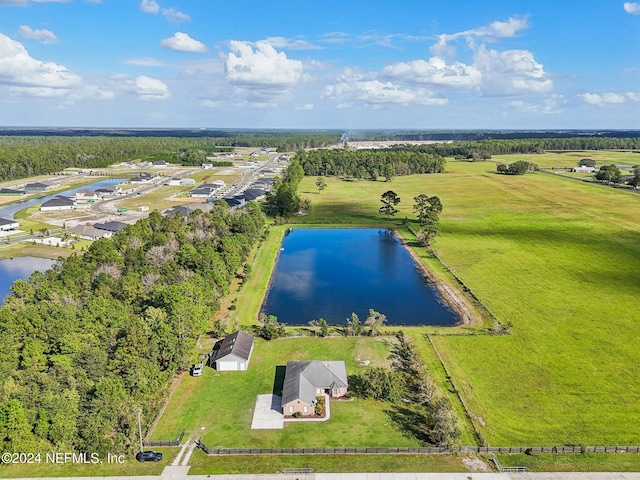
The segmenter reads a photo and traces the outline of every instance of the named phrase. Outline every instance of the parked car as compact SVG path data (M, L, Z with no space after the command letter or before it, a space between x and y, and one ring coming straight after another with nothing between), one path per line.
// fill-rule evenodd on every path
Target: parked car
M196 364L192 367L192 376L196 377L202 375L203 371L204 364L201 362Z
M139 462L152 461L157 462L163 459L163 454L159 452L153 451L141 451L143 452L139 452L136 456L136 458Z

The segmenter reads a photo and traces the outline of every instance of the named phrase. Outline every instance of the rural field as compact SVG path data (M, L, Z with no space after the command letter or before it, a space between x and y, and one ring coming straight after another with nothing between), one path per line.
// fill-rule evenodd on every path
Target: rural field
M489 445L639 444L640 356L636 331L640 299L640 195L545 175L505 176L495 174L495 163L449 163L446 174L397 177L390 183L328 179L328 188L319 195L314 187L315 178L305 178L299 189L313 203L312 211L301 222L371 224L384 223L378 212L380 194L391 188L402 198L396 219L412 218L412 198L421 193L440 196L445 207L441 217L442 232L434 248L443 261L459 276L501 321L514 324L510 336L437 336L433 339L480 433ZM420 254L427 265L434 260Z

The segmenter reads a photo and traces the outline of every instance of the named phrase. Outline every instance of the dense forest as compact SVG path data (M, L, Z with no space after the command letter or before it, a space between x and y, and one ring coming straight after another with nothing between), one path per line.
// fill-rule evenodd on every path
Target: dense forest
M374 150L362 150L328 149L308 151L298 151L293 159L302 165L305 175L316 176L340 176L375 180L380 176L384 176L388 181L395 176L428 173L439 173L444 171L446 160L438 154L428 153L412 149L399 147L394 149Z
M535 154L547 151L588 150L640 150L640 138L579 137L570 138L541 138L519 139L499 139L415 145L404 145L393 147L393 149L421 152L449 157L473 159L477 160L488 158L492 155L515 154Z
M219 298L228 291L230 283L243 264L252 246L263 236L266 218L257 204L250 204L247 208L233 212L218 206L208 213L196 212L186 218L178 214L164 218L157 212L118 233L112 238L95 241L84 255L59 260L52 270L34 273L28 281L17 280L0 312L0 450L12 452L62 451L119 452L130 451L137 440L137 411L142 408L145 424L150 423L166 395L170 379L192 361L197 339L211 329L212 317L219 307Z
M205 161L207 154L223 151L229 151L236 147L267 147L282 151L294 151L301 148L314 148L326 146L339 140L339 134L315 133L296 134L289 132L283 134L242 136L236 137L177 136L173 137L121 136L0 136L0 181L11 180L55 173L69 167L89 169L104 167L118 162L136 160L165 160L169 162L179 162L188 165L196 165Z

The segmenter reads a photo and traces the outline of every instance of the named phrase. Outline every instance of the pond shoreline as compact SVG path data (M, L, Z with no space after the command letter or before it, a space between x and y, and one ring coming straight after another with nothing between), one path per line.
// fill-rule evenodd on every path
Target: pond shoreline
M418 254L408 246L405 238L395 229L394 233L400 242L415 262L417 268L433 289L438 292L439 297L446 306L456 313L460 321L452 327L468 326L472 326L480 322L480 318L476 315L474 315L469 307L460 295L452 288L444 283L435 273L430 270L421 262Z
M446 324L432 323L396 323L387 326L400 327L433 327L438 328L468 326L478 322L478 316L473 314L470 307L453 288L445 284L443 280L421 263L415 252L408 247L405 240L399 232L394 229L385 227L331 225L315 225L295 224L282 230L276 241L277 245L269 266L269 276L266 281L266 285L260 296L260 304L257 314L259 318L267 314L275 314L265 310L265 304L273 288L274 276L286 236L293 231L301 229L306 230L331 230L335 229L344 230L384 230L395 238L401 246L409 255L407 259L416 273L418 273L424 283L423 287L431 291L431 296L441 308L448 310L451 317L451 322ZM284 323L290 326L303 326L303 324L289 323L285 318ZM333 326L342 326L345 324L329 322Z

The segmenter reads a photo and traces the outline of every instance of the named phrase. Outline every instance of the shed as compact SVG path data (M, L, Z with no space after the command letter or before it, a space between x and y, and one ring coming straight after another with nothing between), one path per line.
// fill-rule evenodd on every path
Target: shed
M218 371L247 371L254 344L254 336L244 331L237 331L226 336L219 345L219 348L214 347L210 357L210 364Z

